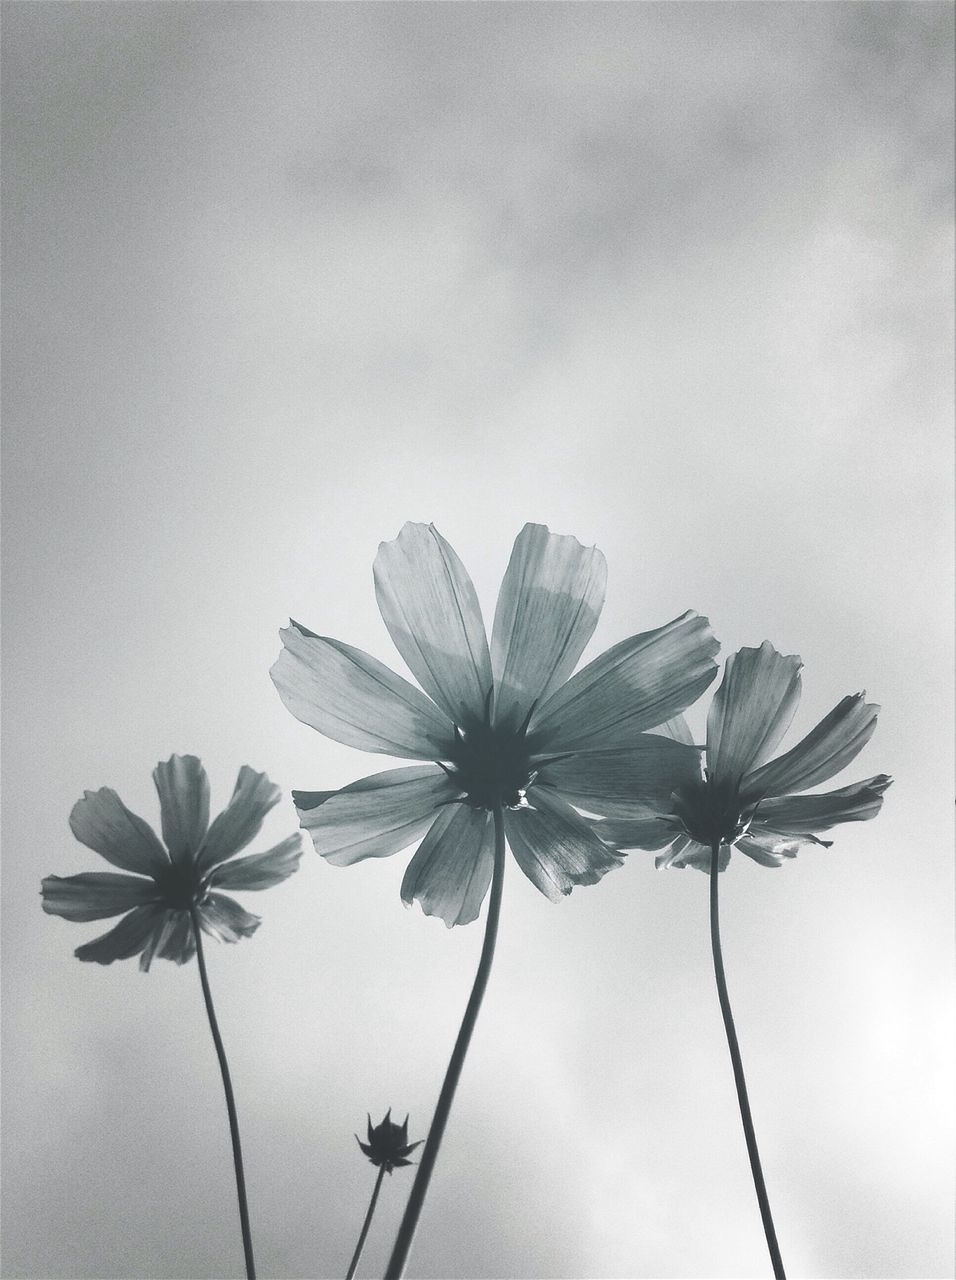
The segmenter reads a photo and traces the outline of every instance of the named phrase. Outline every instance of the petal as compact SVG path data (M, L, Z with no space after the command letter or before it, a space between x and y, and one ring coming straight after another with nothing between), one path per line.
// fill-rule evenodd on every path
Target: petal
M623 857L599 840L587 822L568 805L544 788L533 787L527 792L531 807L505 810L505 823L508 842L518 864L534 885L552 901L558 901L576 885L596 883L610 870L623 864Z
M693 737L689 725L683 714L679 714L648 731L652 733L666 737L688 746L694 746Z
M115 791L109 788L102 788L97 791L84 791L84 798L76 803L70 815L70 826L77 839L103 856L107 861L127 871L150 875L170 865L168 855L150 825L126 808Z
M160 799L163 837L173 861L179 863L186 861L198 850L206 833L209 821L209 784L205 770L197 757L190 755L182 756L173 754L168 761L159 763L152 773Z
M188 912L181 909L166 910L164 919L154 928L152 935L140 958L140 970L148 972L153 959L157 956L174 961L181 965L190 959L196 950L191 918Z
M69 877L49 876L42 881L41 890L43 911L74 921L90 921L121 914L135 907L160 900L156 884L150 879L112 873L83 873Z
M592 822L592 828L602 841L622 850L640 849L645 850L659 850L675 842L675 827L672 820L648 810L644 816L625 819L612 819Z
M470 923L478 917L481 905L490 885L494 863L494 828L490 812L455 803L439 814L409 864L401 885L401 898L407 906L417 899L425 914L442 918L448 927Z
M837 774L857 756L874 732L879 708L878 704L866 704L862 693L845 697L810 733L788 752L746 776L741 789L742 797L751 799L763 796L776 796L804 790Z
M458 556L432 525L406 523L396 540L380 545L373 569L377 602L392 639L419 684L456 724L466 727L484 719L484 707L492 685L491 664L483 620L473 584Z
M689 837L685 836L678 839L670 850L658 856L655 861L657 869L682 869L692 867L707 874L711 872L712 860L712 851L704 845ZM720 847L718 859L718 871L724 872L730 862L731 848L725 844Z
M748 770L768 759L791 722L800 698L800 659L796 655L782 656L767 641L757 649L744 647L727 659L723 678L711 704L707 725L707 770L712 779L736 786Z
M233 899L221 893L208 893L197 910L203 931L225 942L234 943L245 937L251 936L258 928L261 922L261 918L246 911Z
M497 692L495 722L500 727L518 727L534 704L542 701L569 677L593 632L604 604L607 571L604 556L596 547L583 547L575 537L551 534L544 525L526 524L517 537L499 593L492 635L492 658Z
M713 658L719 647L706 619L690 611L662 627L624 640L591 662L551 696L531 723L532 735L537 751L602 750L632 746L637 735L683 710L708 686L717 671Z
M810 795L769 798L759 804L755 825L765 825L775 831L796 834L825 830L846 822L867 820L877 816L882 806L882 796L893 780L886 775L878 775L869 779L831 792Z
M150 904L137 907L124 917L107 933L77 948L74 953L77 958L106 965L116 960L128 958L143 951L156 927L162 924L165 912L161 906Z
M452 739L452 724L424 694L362 650L314 634L294 623L280 632L285 647L270 673L282 701L295 717L332 739L356 748L408 758L447 759Z
M654 734L640 734L630 748L575 754L538 766L537 784L555 788L564 800L592 814L617 818L639 817L648 806L666 811L671 794L677 787L701 777L700 751Z
M195 857L197 870L204 872L233 856L255 838L267 813L276 805L281 797L281 790L265 775L244 764L240 769L233 794L227 807L216 817Z
M296 833L264 853L241 858L224 863L214 869L209 880L210 885L235 890L262 890L282 882L298 869L302 852L300 835Z
M434 819L437 806L454 798L461 793L438 766L419 765L387 771L358 780L313 807L297 807L302 828L310 832L317 852L334 865L347 866L366 858L390 856L416 842L426 831Z
M742 852L761 865L773 868L779 867L786 858L794 858L804 844L816 844L829 848L830 842L821 841L811 835L797 836L781 833L756 825L751 827L747 835L739 838L734 844Z

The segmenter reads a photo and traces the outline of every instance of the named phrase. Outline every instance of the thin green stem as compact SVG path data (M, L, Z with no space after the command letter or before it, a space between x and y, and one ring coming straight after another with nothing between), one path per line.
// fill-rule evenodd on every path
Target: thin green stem
M399 1280L403 1275L459 1078L488 981L495 949L502 895L505 854L504 820L502 807L499 802L493 810L495 838L494 865L484 940L474 983L446 1073L422 1156L386 1272L385 1280Z
M719 931L718 903L719 858L720 841L713 841L710 874L710 919L712 947L718 995L731 1057L740 1113L758 1202L774 1273L776 1280L785 1280L785 1272L776 1236L757 1146L740 1052L724 974Z
M386 1164L381 1163L368 1208L354 1253L347 1272L346 1280L352 1280L363 1250L386 1169Z
M222 1077L230 1129L247 1280L255 1280L255 1268L247 1202L238 1121L228 1065L222 1040L219 1030L209 985L204 956L201 929L196 907L191 905L190 913L196 944L197 961L206 1009Z

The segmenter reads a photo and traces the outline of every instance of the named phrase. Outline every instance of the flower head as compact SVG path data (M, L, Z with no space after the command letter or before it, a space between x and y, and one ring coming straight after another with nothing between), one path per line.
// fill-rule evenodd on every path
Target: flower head
M265 775L243 765L228 807L209 825L209 780L198 757L176 755L157 765L152 775L159 794L164 846L148 823L127 809L113 790L87 791L71 812L70 825L75 837L126 873L94 872L67 877L49 876L42 881L43 910L73 921L85 922L124 914L118 924L104 935L75 949L78 959L106 964L140 954L140 968L146 972L156 956L184 964L196 951L191 915L194 909L204 932L230 943L252 934L261 922L220 889L261 890L281 882L297 869L301 851L298 832L264 853L235 859L235 855L257 835L267 812L277 803L282 792Z
M637 819L595 823L595 829L616 847L664 850L656 858L657 866L710 870L713 842L720 842L719 870L725 870L733 846L763 866L778 867L807 843L830 847L816 833L846 822L870 819L880 811L883 795L893 779L882 774L831 792L808 795L796 794L835 775L855 758L874 732L879 706L865 703L863 693L844 697L817 726L785 754L770 759L791 722L801 695L800 659L793 655L783 656L766 641L758 648L743 648L727 659L723 680L714 697L707 721L706 767L702 775L679 785L667 805L650 807Z
M334 792L292 792L301 821L321 855L337 866L389 855L420 841L403 880L402 898L452 926L476 920L492 876L494 838L492 812L501 805L509 845L521 869L546 896L555 901L579 884L594 883L623 859L598 838L580 812L630 817L700 773L698 750L646 731L687 707L714 678L717 646L706 619L690 611L664 626L621 642L571 676L603 607L607 567L600 551L530 523L518 535L500 591L489 646L474 587L458 557L433 526L408 523L395 541L381 544L373 570L378 603L391 637L425 693L362 651L292 623L281 634L285 646L270 674L284 703L297 718L331 738L359 749L430 762L381 772Z
M408 1114L401 1126L390 1120L390 1107L382 1122L377 1126L373 1127L369 1114L367 1133L368 1142L364 1143L355 1135L359 1146L363 1152L374 1165L383 1166L390 1175L395 1167L407 1166L414 1163L407 1158L418 1146L422 1145L422 1140L409 1144L407 1134Z

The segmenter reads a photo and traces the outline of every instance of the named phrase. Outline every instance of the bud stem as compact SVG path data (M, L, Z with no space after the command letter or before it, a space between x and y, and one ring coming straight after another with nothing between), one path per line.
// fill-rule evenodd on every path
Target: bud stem
M502 806L499 800L493 809L495 836L494 865L484 939L475 980L451 1057L418 1169L385 1276L385 1280L399 1280L403 1275L461 1071L486 988L494 954L501 905L505 855L504 819Z
M353 1280L354 1274L361 1256L369 1229L386 1169L384 1161L380 1166L368 1208L354 1253L346 1275L346 1280Z
M720 840L712 842L712 855L710 873L710 919L712 948L718 996L732 1062L740 1112L758 1202L774 1273L775 1280L786 1280L783 1264L776 1236L757 1146L740 1052L724 974L719 931L718 908L718 893Z

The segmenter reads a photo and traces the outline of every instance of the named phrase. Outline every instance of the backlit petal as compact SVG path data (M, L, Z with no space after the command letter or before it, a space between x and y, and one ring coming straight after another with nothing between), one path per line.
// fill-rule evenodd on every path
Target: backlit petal
M678 715L647 731L649 732L669 738L688 746L695 746L691 731L687 721L683 714Z
M722 681L712 701L707 721L707 771L714 780L735 786L747 771L767 760L790 724L800 699L800 660L796 655L781 655L767 641L758 648L744 648L727 658Z
M761 802L757 811L757 821L779 832L798 834L825 830L846 822L867 820L876 816L882 807L883 795L893 780L886 775L878 775L864 781L827 793L769 798Z
M534 885L552 901L558 901L576 885L597 883L608 871L623 864L623 857L603 843L594 833L588 823L568 805L544 788L533 787L527 794L531 807L505 810L505 823L508 841L516 861Z
M226 895L218 893L208 893L197 910L203 931L225 942L234 943L256 931L261 923L261 918L246 911L236 902Z
M174 755L167 761L157 764L153 776L160 800L163 838L173 861L179 863L187 861L199 848L206 833L209 821L209 784L205 770L197 757L190 755Z
M419 684L456 724L466 727L482 720L486 699L492 687L491 663L482 616L473 584L458 556L432 525L406 523L396 540L381 544L373 568L378 605L393 641Z
M137 907L124 917L107 933L77 948L74 953L77 958L106 965L116 960L128 958L141 952L148 943L154 929L162 924L165 914L161 906L151 904Z
M865 703L863 693L845 697L810 733L788 752L746 776L740 791L743 797L777 796L800 791L827 780L839 772L858 755L875 730L879 706Z
M95 791L85 791L83 799L77 802L70 815L70 826L77 839L103 856L107 861L127 871L150 875L170 865L168 855L150 825L126 808L115 791L105 787Z
M282 797L278 786L270 781L266 774L258 772L247 766L241 766L230 803L214 820L195 859L197 867L203 872L233 856L256 837L266 815Z
M805 844L815 844L829 847L829 842L821 841L811 835L796 836L766 829L755 824L746 835L739 838L735 843L735 847L761 865L773 868L781 866L785 859L794 858Z
M659 850L674 843L676 834L674 823L654 812L648 811L644 816L625 819L614 818L596 821L591 824L594 831L603 841L621 849Z
M359 749L407 758L447 759L453 737L451 723L423 693L362 650L312 633L294 623L280 632L285 647L269 673L283 702L296 718L334 740Z
M229 861L215 868L210 877L209 883L219 888L235 890L260 890L271 887L283 881L297 870L302 853L301 838L297 832L266 852Z
M157 885L150 879L112 873L83 873L69 877L49 876L42 881L41 890L43 911L71 920L81 922L110 917L126 912L137 906L159 900Z
M387 771L358 780L313 807L296 806L302 828L310 832L317 852L334 865L347 866L366 858L390 856L416 842L434 821L437 807L461 793L438 766L419 765ZM293 793L298 796L325 793Z
M424 914L441 917L448 927L470 923L477 918L492 877L494 861L494 833L492 815L486 810L476 809L464 804L453 804L440 812L409 864L402 882L401 897L407 906L418 899Z
M697 698L714 677L717 668L712 658L719 648L706 619L690 611L662 627L624 640L591 662L554 693L532 719L531 728L534 749L544 752L608 750L633 745L638 734L677 714Z
M711 870L712 860L712 850L689 837L685 836L678 839L670 849L656 858L655 863L657 869L682 869L690 867L709 874ZM718 872L725 871L729 863L731 852L730 847L725 844L720 847L718 857Z
M659 809L666 808L672 793L678 786L701 777L700 750L654 734L639 734L630 748L574 754L538 767L537 783L554 787L564 800L592 814L620 818L640 816L641 810L649 806Z
M196 949L191 917L188 912L181 909L166 910L163 920L156 925L150 938L140 957L139 968L147 973L155 956L171 960L181 965L190 959Z
M492 635L492 660L497 690L495 720L498 727L518 727L534 703L542 701L570 676L595 628L604 602L607 571L604 556L596 547L583 547L574 537L551 534L544 525L526 524L517 537L499 593Z

